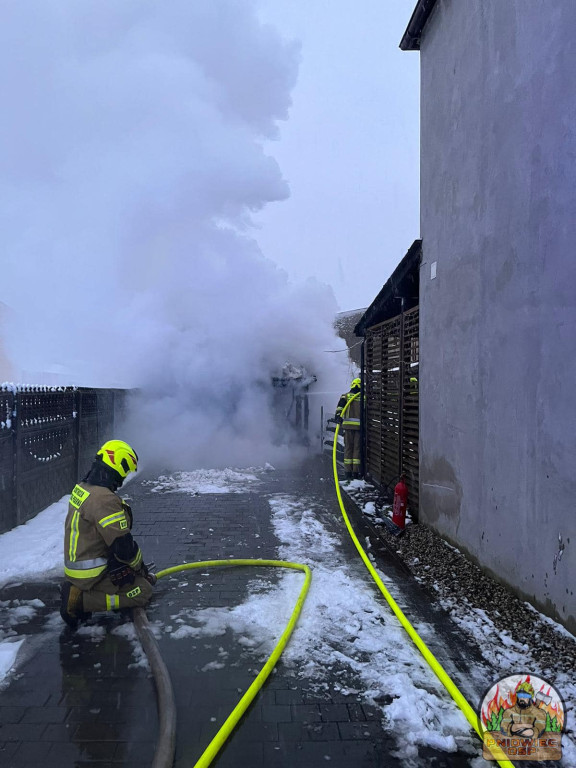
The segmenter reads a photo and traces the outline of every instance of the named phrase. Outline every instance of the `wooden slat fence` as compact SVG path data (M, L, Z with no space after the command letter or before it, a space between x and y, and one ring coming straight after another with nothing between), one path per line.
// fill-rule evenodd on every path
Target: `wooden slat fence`
M418 503L419 459L418 448L419 414L418 382L419 376L419 308L415 308L368 329L366 335L365 359L366 429L366 475L378 485L392 490L402 472L406 473L409 492L409 506L413 515L417 517Z

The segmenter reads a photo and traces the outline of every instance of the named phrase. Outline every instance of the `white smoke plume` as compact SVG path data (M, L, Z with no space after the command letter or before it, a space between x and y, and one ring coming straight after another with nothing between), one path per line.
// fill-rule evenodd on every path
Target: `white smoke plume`
M287 360L301 364L319 376L319 390L340 389L347 384L346 355L327 355L322 350L343 348L331 326L337 308L331 289L313 282L292 287L284 273L258 251L250 216L268 203L285 199L289 190L274 159L266 154L263 143L277 136L278 121L286 120L298 69L299 47L258 21L256 3L249 0L5 0L0 10L0 93L3 107L0 125L0 224L2 229L0 298L17 311L6 341L13 363L21 371L62 371L67 384L136 387L141 390L124 437L135 441L141 455L177 469L195 465L262 462L270 455L270 378Z

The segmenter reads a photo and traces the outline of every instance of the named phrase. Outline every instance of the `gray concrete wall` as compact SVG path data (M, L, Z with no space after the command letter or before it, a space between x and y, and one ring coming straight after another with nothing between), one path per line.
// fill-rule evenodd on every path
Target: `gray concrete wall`
M421 212L423 259L421 270L421 434L420 439L421 517L520 594L576 633L576 102L576 1L566 0L440 0L427 25L421 44L422 93ZM564 547L562 559L554 561L560 548L559 536Z

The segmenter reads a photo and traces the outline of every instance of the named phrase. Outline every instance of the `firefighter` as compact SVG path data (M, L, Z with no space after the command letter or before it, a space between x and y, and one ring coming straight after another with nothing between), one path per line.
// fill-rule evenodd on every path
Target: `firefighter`
M66 581L62 587L60 612L64 621L72 628L95 611L104 611L143 606L149 602L156 578L144 565L140 549L131 534L132 522L132 510L116 493L129 473L137 470L138 454L126 443L119 440L112 440L105 443L98 451L89 473L72 491L65 525L64 554Z
M352 380L350 391L341 396L336 409L336 422L342 425L344 432L344 451L345 481L360 477L361 454L360 437L360 420L361 406L359 397L352 401L343 418L341 414L343 409L352 398L360 392L361 381L359 377Z
M516 702L514 706L506 710L501 722L501 732L509 736L525 739L538 739L546 729L546 712L535 705L534 700L535 690L529 682L525 681L519 685L516 691Z

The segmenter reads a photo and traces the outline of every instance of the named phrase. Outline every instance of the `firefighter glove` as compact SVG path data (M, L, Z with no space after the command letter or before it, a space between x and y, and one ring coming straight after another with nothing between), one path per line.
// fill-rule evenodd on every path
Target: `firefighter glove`
M154 567L154 564L143 564L140 570L140 574L153 586L157 583L157 576L148 569Z
M133 584L135 580L135 573L128 565L123 564L108 571L108 575L113 584L118 587L121 587L127 584Z

